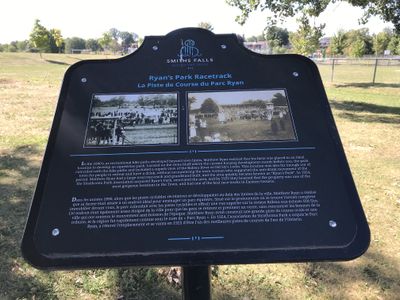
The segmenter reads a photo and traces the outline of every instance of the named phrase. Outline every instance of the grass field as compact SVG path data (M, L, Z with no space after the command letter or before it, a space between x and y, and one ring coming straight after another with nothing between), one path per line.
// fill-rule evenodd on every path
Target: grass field
M207 136L210 137L216 134L220 134L219 138L221 142L256 141L271 140L271 141L286 140L293 140L296 138L293 130L290 118L281 119L282 123L279 123L279 120L274 120L277 128L275 133L271 128L272 122L268 120L237 120L220 123L216 118L207 118L207 128L198 128L195 138L190 142L207 142L203 139Z
M400 78L391 75L372 86L358 74L363 74L364 70L354 66L343 74L341 80L331 84L326 80L326 87L335 118L372 233L371 245L365 256L350 262L334 262L221 266L214 268L212 276L214 299L265 299L270 298L293 299L400 299ZM97 270L44 272L33 269L20 257L19 245L32 193L35 185L63 74L69 64L90 57L82 55L44 55L42 60L38 54L14 54L0 53L0 275L0 299L180 299L180 287L168 282L166 274L169 269L151 268L128 268ZM380 73L400 74L399 68L387 70L382 68ZM323 79L326 71L322 68Z
M362 65L340 64L334 66L333 77L333 83L356 83L367 84L372 83L373 79L374 69L374 63L367 65ZM400 65L386 66L380 65L378 64L375 77L375 83L380 84L391 85L395 85L400 83ZM332 66L327 64L318 64L322 79L326 82L331 82L332 70Z

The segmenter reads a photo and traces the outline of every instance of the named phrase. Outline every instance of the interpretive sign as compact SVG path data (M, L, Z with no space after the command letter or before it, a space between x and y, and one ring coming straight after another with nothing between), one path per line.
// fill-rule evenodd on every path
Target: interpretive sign
M149 36L135 53L120 59L82 61L70 67L66 73L22 244L23 253L27 260L37 267L65 268L134 265L206 265L211 264L350 259L361 255L369 245L369 231L334 122L317 68L311 60L297 55L260 55L245 49L233 34L217 35L205 30L188 28L175 31L165 36Z

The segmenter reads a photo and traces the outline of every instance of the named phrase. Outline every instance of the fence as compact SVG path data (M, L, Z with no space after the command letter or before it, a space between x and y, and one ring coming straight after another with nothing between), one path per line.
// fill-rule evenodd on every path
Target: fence
M376 57L371 55L361 58L313 58L319 69L322 79L326 83L332 82L330 83L361 84L365 85L368 84L385 84L400 88L400 56L390 57ZM244 45L252 51L262 54L271 54L266 47L262 48L260 43L245 43Z
M369 84L387 84L400 85L400 57L394 58L362 58L358 59L342 58L314 59L317 64L324 82L356 83Z

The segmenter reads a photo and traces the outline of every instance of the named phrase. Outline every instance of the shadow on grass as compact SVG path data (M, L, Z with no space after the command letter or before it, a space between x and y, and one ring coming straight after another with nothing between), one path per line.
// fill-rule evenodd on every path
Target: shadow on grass
M366 122L387 123L391 123L396 124L400 123L400 117L395 115L400 115L400 107L395 107L379 105L361 102L349 101L342 101L330 100L330 106L335 110L339 111L339 117L345 118L355 122ZM396 116L385 116L385 114L392 115Z
M69 290L79 295L78 286L63 287L66 291L60 289L57 285L59 274L52 272L35 271L23 261L20 251L20 243L31 199L39 170L38 159L43 152L36 147L27 145L27 146L18 147L0 155L0 246L1 250L0 261L0 299L55 299ZM116 285L112 284L112 289L116 289L121 299L181 299L181 292L176 288L172 286L161 276L157 272L156 268L122 268L113 270L115 274L115 281ZM82 280L86 278L83 272L76 275Z
M365 123L377 123L396 124L400 124L400 118L398 117L391 117L375 115L360 115L352 113L339 113L338 116L342 118L348 119L354 122Z
M136 267L138 268L122 268L116 270L117 276L117 284L119 291L120 299L132 299L145 300L158 299L165 300L182 299L182 295L180 289L174 287L167 282L166 279L158 274L156 268Z
M342 101L330 100L330 104L332 108L339 110L343 110L355 112L365 112L381 114L396 114L400 115L400 107L395 107L379 105L361 102L351 101Z
M72 56L67 55L69 56L66 57L79 61L82 61L83 59Z
M66 65L67 66L71 65L71 64L64 62L52 60L48 60L46 59L45 61L52 64L62 65Z
M333 262L315 263L307 263L305 269L305 281L314 281L314 285L317 289L321 289L320 292L329 298L325 292L331 291L335 294L330 297L341 299L348 299L351 295L353 287L353 283L361 282L365 285L376 288L380 293L384 293L382 298L395 299L400 295L400 271L396 268L397 262L393 259L385 256L377 252L372 251L368 251L361 259L364 262L360 264L341 264Z
M352 88L356 87L361 88L400 88L400 84L396 83L377 83L373 84L372 82L364 82L360 83L347 83L335 84L335 87L338 88Z
M0 206L0 246L1 250L0 261L0 298L12 299L33 298L55 298L51 286L37 279L35 275L27 269L26 264L23 263L20 251L20 243L26 219L28 209L39 168L33 157L39 157L43 151L33 146L21 146L1 155L0 158L0 193L1 197Z
M260 284L262 283L254 284L250 284L243 279L242 285L248 292L242 292L232 291L232 294L224 290L212 289L212 300L228 300L249 299L291 299L283 296L279 288L278 288L272 284ZM238 273L238 278L240 275Z

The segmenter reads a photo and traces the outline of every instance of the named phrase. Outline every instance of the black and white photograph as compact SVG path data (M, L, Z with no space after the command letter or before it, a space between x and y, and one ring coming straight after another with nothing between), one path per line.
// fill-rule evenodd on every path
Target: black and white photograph
M205 92L188 92L189 119L188 130L189 134L189 143L207 143L261 141L278 141L295 140L296 138L294 127L285 90L281 89L275 90L241 91Z
M92 103L86 133L84 146L88 147L98 147L140 145L177 144L178 128L177 97L177 93L165 93L161 94L95 94L92 99Z

